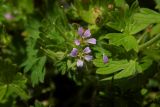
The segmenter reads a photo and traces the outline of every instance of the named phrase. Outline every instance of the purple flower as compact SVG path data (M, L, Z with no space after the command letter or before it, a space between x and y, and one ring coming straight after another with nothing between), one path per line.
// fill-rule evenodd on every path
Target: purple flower
M80 45L80 41L77 39L73 42L78 46Z
M103 55L103 62L106 63L108 62L108 57L105 55Z
M78 49L74 48L73 48L70 54L71 57L76 57L78 53Z
M91 44L96 44L96 39L95 38L91 38L86 41Z
M83 35L84 29L81 27L79 27L78 29L78 33L81 37Z
M87 47L82 51L87 54L91 52L91 49L88 47Z
M90 55L86 55L85 57L84 55L84 59L87 61L91 61L93 58L94 57Z
M77 61L77 67L83 67L83 61L79 59Z
M70 54L71 57L78 57L77 63L77 67L82 67L83 66L83 62L85 62L82 60L91 61L93 58L93 56L87 54L91 53L91 49L88 47L86 47L82 52L78 52L78 49L74 48L72 50Z
M13 18L12 14L8 12L9 13L5 13L4 16L6 20L12 20Z
M96 44L96 39L95 38L88 38L91 37L91 33L89 29L85 30L81 27L78 28L78 33L81 38L79 41L77 38L74 42L75 44L79 46L81 44L81 41L82 43ZM80 40L82 40L80 41Z
M91 35L90 30L88 28L84 33L83 37L86 38L90 37Z

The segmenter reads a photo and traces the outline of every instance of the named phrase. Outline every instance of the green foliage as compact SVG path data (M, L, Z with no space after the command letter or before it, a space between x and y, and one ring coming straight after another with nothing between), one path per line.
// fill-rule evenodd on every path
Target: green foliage
M159 23L160 21L160 14L159 13L149 9L145 8L141 8L140 11L140 13L137 13L135 14L135 18L138 22L142 21L140 22L147 23L151 23L149 24L154 23Z
M98 59L100 60L96 60L93 62L99 66L97 67L101 67L97 69L96 73L102 75L111 75L113 76L114 74L114 79L119 79L127 77L133 76L137 73L143 72L142 71L141 66L139 66L137 62L133 60L130 60L129 62L126 60L112 61L113 60L109 61L109 62L106 66L102 66L105 64L101 63L98 62L102 62L101 60L103 59ZM113 79L110 76L104 79L103 80Z
M142 9L139 5L138 0L133 1L125 0L41 0L37 2L37 0L22 0L21 2L17 0L12 1L0 0L0 106L5 107L21 107L21 103L24 106L38 107L51 106L53 105L59 107L63 106L67 107L92 106L102 107L107 105L109 107L114 105L116 107L123 106L131 106L135 107L146 106L148 107L157 106L160 100L159 94L160 86L160 75L159 71L160 61L160 15L159 10L160 4L159 0L154 0L156 4L155 10L147 7ZM77 31L79 27L84 27L83 35L85 35L86 29L90 30L91 36L87 38L79 35ZM73 48L78 48L78 55L72 58L70 54ZM83 67L78 67L76 61L80 59L84 61ZM96 39L96 44L88 44L89 38ZM92 55L93 59L92 61L88 61L85 59L87 54ZM84 47L89 47L91 51L88 53L83 51ZM80 46L74 43L76 39L80 40ZM104 57L108 57L108 61L104 61ZM150 3L152 1L146 1Z
M7 61L3 61L1 58L0 63L0 70L1 68L0 75L1 79L0 80L0 93L1 91L0 97L0 101L1 103L6 101L9 96L12 96L12 98L15 93L17 95L15 96L20 96L22 99L27 100L29 98L29 94L28 96L25 90L26 86L25 85L27 81L27 79L20 73L16 73L17 69L16 66Z
M128 62L126 60L122 60L120 61L111 61L106 65L108 66L97 69L96 73L99 74L112 74L117 73L115 72L122 70L123 68L124 70Z
M106 35L101 38L102 39L106 38L109 39L109 44L112 44L118 46L122 45L128 52L129 50L134 49L137 53L138 51L138 44L136 40L132 35L119 33L110 33Z
M121 7L125 5L125 0L115 0L115 2L116 6Z
M43 82L44 81L45 71L45 66L46 58L44 55L43 57L39 57L36 64L32 67L31 81L32 81L33 86L39 83L39 82Z
M27 60L21 65L25 67L24 70L25 72L29 72L27 71L31 70L31 78L32 84L33 86L39 83L39 82L43 82L45 73L45 68L44 66L46 61L46 57L45 56L39 57L38 55L38 51L39 50L35 49L36 42L39 36L39 32L38 29L40 25L38 21L33 21L31 25L26 28L29 28L25 31L28 33L27 42L27 58L28 56ZM31 23L30 21L29 23Z

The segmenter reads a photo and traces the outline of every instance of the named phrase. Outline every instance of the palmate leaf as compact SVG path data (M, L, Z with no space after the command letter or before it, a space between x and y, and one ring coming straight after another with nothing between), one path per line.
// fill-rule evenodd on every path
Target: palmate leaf
M14 79L11 83L7 84L1 83L0 86L0 93L1 91L0 98L0 102L7 98L8 97L14 94L15 94L21 97L22 99L26 100L30 97L29 96L25 91L24 89L25 87L24 86L26 82L26 78L23 78L25 77L21 75L23 74L17 73ZM16 83L13 81L16 81L20 83L22 84L20 84ZM20 78L16 78L19 74L20 76Z
M27 57L26 61L20 66L24 67L24 71L26 72L31 71L31 77L32 85L34 86L40 82L43 82L45 74L45 65L44 67L46 60L46 56L38 56L38 49L35 49L36 42L39 37L39 32L40 22L36 21L38 20L32 19L32 22L29 22L28 26L26 30L27 34L28 32L27 43L27 47L26 49L27 53Z
M108 74L112 74L112 75L106 78L102 79L103 80L108 80L112 79L113 73L114 75L114 79L119 79L128 77L133 76L136 74L141 72L141 68L136 61L132 60L129 61L129 62L125 60L120 60L122 61L114 61L109 63L108 66L102 68L98 68L96 72L98 74L104 75Z
M158 12L145 8L141 8L140 11L140 13L136 13L134 16L134 19L137 21L145 23L151 23L149 24L154 23L160 23L160 14Z
M138 51L138 45L137 41L132 35L120 33L110 33L106 35L103 37L99 39L101 40L107 38L109 39L109 44L112 44L118 46L122 45L128 52L129 50L134 49L137 53Z
M140 12L138 12L133 15L133 21L130 21L130 23L128 27L130 27L129 31L131 35L132 34L135 34L144 29L149 25L153 23L160 23L160 14L152 10L144 8L142 8L141 7Z
M107 22L106 25L112 28L121 32L129 32L130 28L133 26L133 22L135 23L133 19L133 15L139 10L139 6L137 0L130 6L132 7L129 7L126 3L125 5L125 0L115 0L116 5L122 7L120 8L124 8L122 10L120 9L112 12L112 15L110 19L112 21Z
M106 67L102 67L97 69L96 73L99 74L111 74L126 68L127 64L128 61L126 60L123 60L119 61L110 61L107 65L106 63Z
M119 79L131 76L136 74L136 61L130 60L128 64L126 66L124 70L123 70L119 73L114 76L115 79Z
M145 13L143 13L143 9L140 9L138 4L138 1L136 0L131 6L129 9L127 6L124 12L122 11L117 11L116 13L116 11L112 14L113 16L111 19L113 20L109 22L108 21L107 26L108 26L112 28L121 32L126 32L133 35L134 34L135 34L146 28L146 27L152 23L153 23L153 21L149 21L153 19L148 19L148 18L152 16L149 16ZM147 18L148 20L144 21L142 20L145 19ZM116 1L121 2L121 0L117 1L119 0ZM149 13L153 13L155 12L151 12ZM145 8L144 10L146 11ZM140 10L140 13L139 11Z
M24 88L25 90L25 84L27 81L27 80L22 74L18 73L17 74L14 79L12 83L8 85L8 91L10 94L13 93L21 97L22 99L26 100L30 97L29 96L25 91Z
M0 73L0 94L1 92L0 97L0 102L4 101L6 98L14 94L15 94L21 97L22 99L27 100L29 97L25 91L24 89L26 88L25 83L26 85L27 80L21 73L17 73L16 74L17 70L16 66L7 61L0 60L0 70L1 68Z
M145 23L138 21L134 20L134 22L130 22L129 27L131 28L127 31L131 34L132 34L132 35L137 33L145 29L145 27L146 29L148 25L149 27L150 23Z

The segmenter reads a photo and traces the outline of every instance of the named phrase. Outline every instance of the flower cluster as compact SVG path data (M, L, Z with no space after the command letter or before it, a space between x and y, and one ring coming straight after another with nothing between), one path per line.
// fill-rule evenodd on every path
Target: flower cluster
M80 50L79 48L77 49L78 48L73 48L70 54L71 57L76 57L77 59L77 67L83 67L84 61L84 60L89 62L90 61L94 58L92 57L94 56L90 55L91 51L90 47L87 45L91 44L95 45L96 44L96 40L95 38L91 38L91 34L89 29L85 30L81 27L79 27L78 30L79 39L77 39L74 41L75 45L80 46ZM107 56L103 54L103 62L106 63L108 62L108 58Z
M79 58L77 60L77 67L82 67L84 63L84 60L88 61L88 62L92 60L93 58L93 57L91 54L90 56L91 50L88 46L86 48L86 45L91 44L96 44L96 39L94 38L90 38L91 36L90 30L89 29L85 30L81 27L79 27L78 30L78 34L80 38L75 40L75 42L74 40L75 45L80 46L80 45L84 45L85 48L84 49L80 49L78 50L77 48L73 48L70 54L71 57L75 57Z
M78 52L78 49L77 48L73 48L70 54L71 57L78 57L79 59L77 61L77 65L78 67L82 67L83 65L84 60L83 62L84 58L86 61L91 61L93 57L94 56L89 55L90 52L91 54L91 49L88 47L87 47L82 51L84 52Z

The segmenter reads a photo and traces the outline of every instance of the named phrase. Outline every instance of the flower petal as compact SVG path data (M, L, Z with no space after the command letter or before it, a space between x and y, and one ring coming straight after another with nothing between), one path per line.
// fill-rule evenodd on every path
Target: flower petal
M83 37L86 38L90 37L91 35L90 30L88 28L84 33Z
M84 58L86 61L91 61L93 58L93 56L89 55L85 55Z
M108 57L105 55L103 55L103 62L106 63L108 62Z
M84 29L81 27L79 27L78 29L78 33L81 37L83 35Z
M11 13L8 13L4 14L5 19L10 20L14 19L13 18L12 14Z
M82 51L87 54L91 52L91 49L88 47L87 47Z
M78 53L78 49L74 48L73 48L70 54L71 57L76 57Z
M77 39L73 42L78 46L80 45L80 41Z
M96 39L95 38L91 38L86 41L91 44L96 44Z
M82 67L83 65L83 61L79 59L77 61L77 67Z

